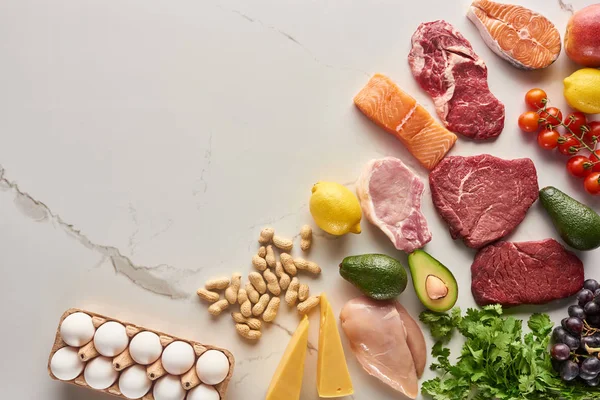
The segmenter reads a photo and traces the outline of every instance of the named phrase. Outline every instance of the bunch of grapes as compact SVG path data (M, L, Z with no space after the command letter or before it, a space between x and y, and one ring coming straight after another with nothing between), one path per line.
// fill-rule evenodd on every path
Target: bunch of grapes
M551 349L552 364L564 381L572 381L578 377L588 385L594 387L600 385L600 285L595 279L589 279L584 282L584 287L577 295L578 304L568 307L568 317L561 320L561 326L554 329L553 334L554 344Z

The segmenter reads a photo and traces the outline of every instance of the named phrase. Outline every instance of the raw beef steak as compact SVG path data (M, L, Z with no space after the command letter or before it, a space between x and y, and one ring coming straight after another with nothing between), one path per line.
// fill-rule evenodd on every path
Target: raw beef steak
M485 64L474 51L470 43L451 25L445 21L439 20L421 24L412 37L412 47L408 59L413 75L420 85L433 99L438 115L450 131L478 140L493 138L500 134L504 126L505 111L502 103L490 92L487 81L487 68Z
M507 235L520 224L529 208L538 197L537 173L533 162L529 159L505 160L485 154L471 157L453 156L444 158L431 173L429 179L434 204L438 212L448 224L453 238L462 238L467 246L474 248L480 248Z
M472 281L472 292L476 302L480 306L497 303L506 306L514 306L522 304L540 304L574 295L582 288L584 280L583 264L576 255L568 251L553 238L540 241L520 242L500 242L488 246L479 251L471 267Z
M398 159L390 156L382 159L372 160L365 167L357 183L357 194L364 213L368 220L382 230L390 239L397 249L410 253L416 249L422 247L431 240L431 234L428 228L426 219L421 212L421 199L424 189L424 185L420 178L415 174Z

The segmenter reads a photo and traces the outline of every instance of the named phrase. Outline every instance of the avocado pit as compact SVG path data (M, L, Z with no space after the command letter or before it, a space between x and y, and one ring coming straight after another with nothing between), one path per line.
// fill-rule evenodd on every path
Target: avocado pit
M426 279L426 291L429 298L433 300L438 300L446 297L449 291L448 288L443 281L438 277L434 275L428 275Z

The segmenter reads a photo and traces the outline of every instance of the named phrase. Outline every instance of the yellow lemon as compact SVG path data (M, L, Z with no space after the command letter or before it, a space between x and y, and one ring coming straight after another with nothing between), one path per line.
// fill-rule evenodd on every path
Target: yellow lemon
M340 184L332 182L317 182L312 189L312 195L310 201L310 211L316 223L321 229L330 234L339 236L351 232L357 234L361 232L360 223L362 216L362 211L357 197L347 188Z
M600 113L600 70L592 68L585 68L577 71L568 77L564 79L564 95L569 105L576 110L589 114L595 114Z

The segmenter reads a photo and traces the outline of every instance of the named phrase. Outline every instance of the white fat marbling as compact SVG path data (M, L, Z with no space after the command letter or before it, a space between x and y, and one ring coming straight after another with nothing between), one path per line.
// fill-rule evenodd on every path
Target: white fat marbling
M214 320L194 294L206 278L238 271L248 273L259 230L269 223L283 236L295 236L303 224L312 223L307 205L313 182L332 179L352 188L364 164L373 157L398 156L424 180L428 175L398 142L365 119L352 105L352 98L375 71L387 74L435 115L434 105L413 79L407 61L411 35L421 22L444 18L464 34L488 66L491 90L506 106L506 128L498 140L482 144L460 139L451 154L491 153L504 158L529 157L535 161L542 186L554 184L600 211L600 201L582 193L579 182L566 175L563 158L537 149L532 136L521 133L515 123L523 109L522 96L529 87L543 86L557 106L565 107L561 80L576 68L564 55L546 71L520 72L490 51L465 15L471 0L292 2L288 0L179 0L72 1L5 0L0 8L2 71L0 78L0 312L11 328L0 330L0 342L16 344L3 348L9 363L0 364L0 385L6 398L61 400L103 400L107 396L49 380L45 368L60 315L70 307L88 309L175 335L229 348L237 359L228 399L263 398L272 374L299 319L283 305L275 323L264 329L264 338L255 346L239 339L227 313ZM407 261L377 228L363 222L363 234L334 240L317 230L309 258L323 266L323 276L310 282L313 294L325 289L336 313L357 291L339 277L336 266L348 253L383 252ZM459 306L472 306L469 271L474 252L451 239L425 191L422 208L434 238L426 248L455 272L460 287ZM361 370L343 338L358 400L394 400L397 396ZM508 239L527 240L556 236L539 205L534 205L523 223ZM301 400L317 400L315 385L318 336L318 312L311 315L310 345ZM542 12L563 32L571 12L558 1L513 0ZM410 284L400 299L415 317L421 308ZM563 317L566 302L514 312L550 311L555 321ZM600 250L581 255L591 277ZM592 0L570 1L577 10Z

